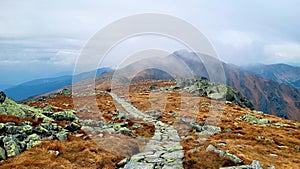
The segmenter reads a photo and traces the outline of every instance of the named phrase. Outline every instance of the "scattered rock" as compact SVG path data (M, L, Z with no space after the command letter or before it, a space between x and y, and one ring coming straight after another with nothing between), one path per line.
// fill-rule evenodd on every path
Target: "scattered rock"
M245 115L238 119L240 119L254 124L258 124L261 125L271 123L271 121L265 118L260 119L253 116L249 114L247 114Z
M52 115L53 119L62 121L63 120L72 121L76 119L78 119L78 117L73 113L76 111L72 110L66 110L64 111L55 113Z

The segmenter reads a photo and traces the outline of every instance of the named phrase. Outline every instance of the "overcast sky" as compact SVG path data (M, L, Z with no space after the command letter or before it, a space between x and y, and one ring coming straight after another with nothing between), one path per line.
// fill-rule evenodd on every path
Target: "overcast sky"
M157 13L168 14L183 19L197 27L211 42L222 60L228 63L243 65L261 63L265 64L284 63L300 65L300 24L299 20L300 12L300 1L292 0L242 0L227 0L223 1L211 0L202 1L196 0L192 1L176 0L152 0L146 1L134 0L88 0L50 0L28 0L24 1L10 0L0 0L0 84L14 84L37 78L60 75L64 72L71 72L83 46L98 30L120 18L141 13ZM115 63L112 57L110 64Z

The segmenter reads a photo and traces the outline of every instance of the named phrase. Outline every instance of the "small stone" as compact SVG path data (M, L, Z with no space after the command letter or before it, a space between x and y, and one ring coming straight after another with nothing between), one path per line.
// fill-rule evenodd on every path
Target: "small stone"
M206 149L206 152L210 151L214 151L217 150L215 146L214 148L214 146L210 144Z
M300 146L297 145L293 147L295 148L295 149L299 151L300 151Z
M224 154L224 156L229 158L236 164L240 164L244 161L242 160L238 157L234 155L227 152Z
M234 132L230 129L226 129L222 132L227 133L231 133Z
M55 154L53 155L57 156L61 153L59 151L51 150L50 151L49 149L48 154Z
M228 145L227 144L227 142L223 142L216 144L221 147Z
M125 158L122 160L118 163L117 162L117 167L122 167L126 165L129 160L128 158Z
M67 136L69 133L63 130L64 131L61 131L55 134L56 138L61 141L67 139Z
M201 138L197 139L197 143L198 141L199 143L204 142L208 140L208 138Z
M277 157L279 155L275 154L270 154L271 157Z
M251 166L255 169L263 169L259 161L253 160L253 163L252 161Z

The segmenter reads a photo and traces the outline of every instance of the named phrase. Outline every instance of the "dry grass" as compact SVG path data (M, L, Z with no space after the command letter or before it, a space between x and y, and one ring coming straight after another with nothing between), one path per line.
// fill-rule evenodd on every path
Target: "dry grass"
M44 141L39 145L35 146L35 147L24 152L20 155L14 158L11 158L1 163L0 164L0 168L6 169L11 168L29 168L27 169L36 168L71 168L102 168L113 169L117 162L124 158L122 156L116 155L106 151L100 147L91 140L83 140L80 138L73 138L66 141L59 141L55 140L49 141ZM59 155L51 154L48 153L49 150L59 151Z

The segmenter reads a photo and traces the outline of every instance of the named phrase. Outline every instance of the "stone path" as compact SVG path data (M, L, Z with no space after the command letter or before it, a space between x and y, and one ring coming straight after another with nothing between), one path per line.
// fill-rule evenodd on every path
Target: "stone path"
M120 162L125 164L124 169L179 169L183 169L183 162L184 152L180 143L180 139L178 134L176 130L171 126L163 123L152 118L150 115L143 113L124 100L120 98L116 95L112 93L110 93L114 100L123 106L123 108L133 116L137 118L140 118L155 125L155 131L154 135L150 140L146 146L143 152L133 155L130 159Z

